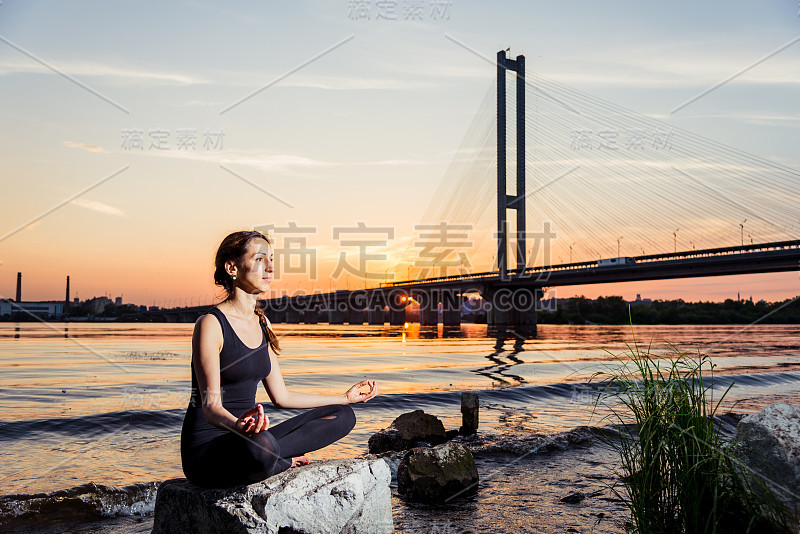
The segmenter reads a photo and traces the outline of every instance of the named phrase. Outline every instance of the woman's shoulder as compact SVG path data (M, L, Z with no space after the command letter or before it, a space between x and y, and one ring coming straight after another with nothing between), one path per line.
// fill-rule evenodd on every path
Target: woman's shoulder
M222 321L219 316L220 310L214 306L212 306L196 319L195 330L206 330L210 329L221 334L222 334Z
M216 352L221 351L224 343L224 331L221 322L218 317L214 317L214 313L205 313L196 320L193 335L193 350L199 350L202 354L204 351L203 347L213 348Z

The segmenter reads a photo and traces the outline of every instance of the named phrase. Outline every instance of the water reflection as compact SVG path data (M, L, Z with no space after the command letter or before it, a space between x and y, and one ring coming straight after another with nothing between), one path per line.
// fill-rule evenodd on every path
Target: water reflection
M448 326L438 325L436 326L418 326L418 337L422 339L454 338L462 338L466 336L461 326Z
M525 350L524 343L529 339L535 338L535 331L528 331L526 335L515 330L498 327L487 330L487 337L495 337L494 352L485 357L493 364L470 371L489 378L502 387L518 386L527 383L526 378L508 371L513 366L526 363L516 355ZM513 340L513 349L506 353L505 345L508 340Z

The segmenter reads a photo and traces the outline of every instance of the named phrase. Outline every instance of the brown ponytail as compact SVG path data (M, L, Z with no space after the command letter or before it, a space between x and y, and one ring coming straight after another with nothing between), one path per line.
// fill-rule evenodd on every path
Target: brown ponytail
M256 304L255 311L259 318L261 324L265 326L268 336L268 341L270 346L277 355L280 351L280 348L277 336L275 335L273 331L268 324L266 315L262 308L257 305Z
M215 284L220 286L225 290L227 295L223 302L232 298L234 294L234 281L225 268L226 262L231 261L237 264L241 264L247 252L249 242L254 239L263 239L272 247L272 240L269 236L257 231L238 231L230 234L224 238L215 255L215 267L214 278ZM254 311L259 317L259 321L265 328L267 332L269 345L276 354L280 352L280 346L277 337L269 326L265 313L257 304Z

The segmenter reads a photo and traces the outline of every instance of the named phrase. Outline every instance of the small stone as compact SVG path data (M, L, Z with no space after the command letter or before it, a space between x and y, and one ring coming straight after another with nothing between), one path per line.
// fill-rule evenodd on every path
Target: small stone
M391 451L399 451L404 449L404 444L402 439L398 430L391 428L381 430L370 437L368 441L368 449L370 454L378 454Z
M448 440L443 423L438 418L421 410L417 410L399 415L389 427L374 434L368 439L369 454L380 454L385 452L406 450L424 443L427 447L447 442Z
M462 425L460 429L460 433L466 435L473 434L477 432L479 421L479 405L478 394L471 392L461 392L461 401Z
M391 426L398 430L402 439L411 443L415 441L425 441L437 445L447 441L443 423L435 416L426 413L422 410L416 410L412 412L403 414L394 420Z
M581 492L574 492L561 499L561 502L571 504L575 504L579 503L586 498L585 494Z
M452 499L473 494L477 491L479 479L473 455L468 449L460 444L451 442L431 448L412 448L403 458L398 468L397 478L399 494L410 500L422 502L445 502Z

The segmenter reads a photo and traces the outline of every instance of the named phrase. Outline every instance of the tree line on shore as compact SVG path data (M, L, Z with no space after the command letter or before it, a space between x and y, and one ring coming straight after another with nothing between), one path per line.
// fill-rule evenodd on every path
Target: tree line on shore
M755 322L766 324L800 324L800 296L782 301L770 303L762 301L728 299L721 303L709 302L686 302L682 299L626 302L621 296L600 297L594 300L582 296L559 300L555 309L537 311L537 322L541 324L645 324L747 324ZM140 321L144 319L141 308L133 304L115 305L107 304L101 313L95 313L87 304L72 304L66 314L71 317L102 318L123 321ZM486 324L486 312L464 314L463 320ZM0 317L0 320L35 320L27 314L20 312Z
M547 324L638 324L749 324L757 321L764 324L800 324L800 296L782 301L771 303L760 301L728 299L721 303L709 302L686 302L682 299L674 300L656 300L648 303L626 302L621 296L600 297L593 300L581 296L568 299L559 303L556 310L540 310L537 315L537 322Z

